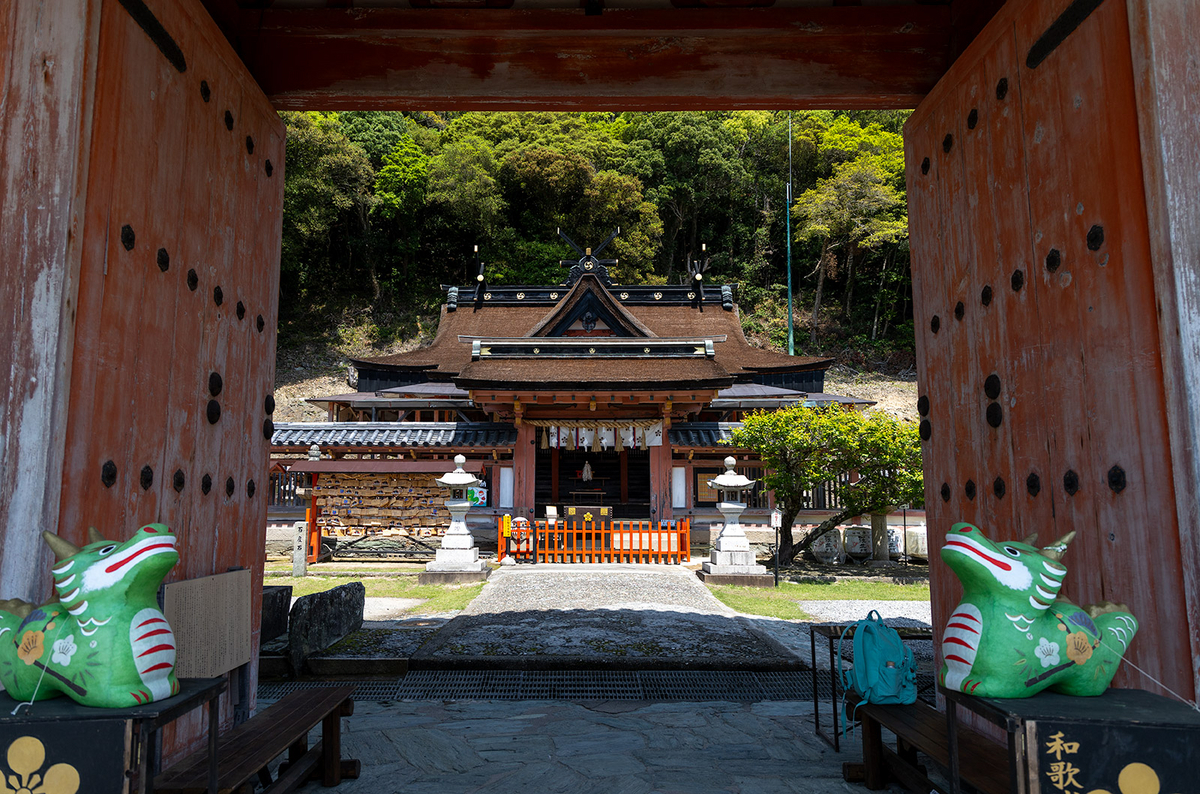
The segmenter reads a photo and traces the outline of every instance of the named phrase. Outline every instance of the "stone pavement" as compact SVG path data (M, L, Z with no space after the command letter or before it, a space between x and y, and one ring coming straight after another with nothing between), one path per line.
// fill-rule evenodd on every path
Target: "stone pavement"
M615 794L728 792L743 794L864 794L865 788L841 780L842 761L862 759L859 737L845 737L839 754L812 733L812 703L783 701L751 703L710 702L692 703L520 701L356 703L355 715L343 721L343 755L360 759L363 775L334 789L339 794L466 794L470 792L537 794ZM309 783L301 792L328 791L318 783Z

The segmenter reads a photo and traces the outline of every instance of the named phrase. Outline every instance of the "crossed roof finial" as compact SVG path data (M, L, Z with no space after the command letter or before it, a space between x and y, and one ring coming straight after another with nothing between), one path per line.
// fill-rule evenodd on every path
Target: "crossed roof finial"
M560 229L557 230L560 237L580 255L579 260L560 260L560 265L571 268L566 282L567 286L573 285L585 273L595 274L606 287L611 284L607 271L607 265L615 265L620 260L614 259L600 259L599 256L621 231L618 226L615 231L595 249L589 248L583 249L578 245Z

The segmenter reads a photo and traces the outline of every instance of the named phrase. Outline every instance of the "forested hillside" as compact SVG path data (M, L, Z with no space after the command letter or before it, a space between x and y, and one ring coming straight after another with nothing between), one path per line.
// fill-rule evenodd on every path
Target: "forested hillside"
M619 226L621 233L605 253L618 259L613 278L624 283L680 283L690 260L707 259L709 283L736 283L747 335L759 343L786 349L788 120L787 112L742 111L681 113L283 113L288 135L282 261L281 352L320 331L334 349L386 348L432 330L431 316L443 299L439 284L470 284L475 274L476 244L490 283L556 283L566 275L558 262L572 253L555 232L560 228L582 246L596 245ZM806 111L792 114L792 218L796 353L831 354L856 367L898 370L911 367L913 341L901 128L907 112Z

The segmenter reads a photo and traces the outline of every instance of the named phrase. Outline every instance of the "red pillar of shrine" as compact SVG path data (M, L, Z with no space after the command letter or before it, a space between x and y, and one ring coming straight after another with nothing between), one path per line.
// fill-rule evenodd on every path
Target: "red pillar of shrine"
M650 446L650 472L652 519L657 520L669 520L673 515L671 489L672 448L664 434L663 443L658 446Z
M514 476L514 517L524 517L532 521L535 517L534 512L536 465L536 428L523 423L517 427L517 439L513 454Z

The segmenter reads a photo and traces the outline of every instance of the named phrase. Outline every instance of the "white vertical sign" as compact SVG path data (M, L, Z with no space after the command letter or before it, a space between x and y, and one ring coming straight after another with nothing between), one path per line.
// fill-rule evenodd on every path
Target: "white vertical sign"
M510 467L499 468L499 482L498 507L511 509L514 505L514 469Z

